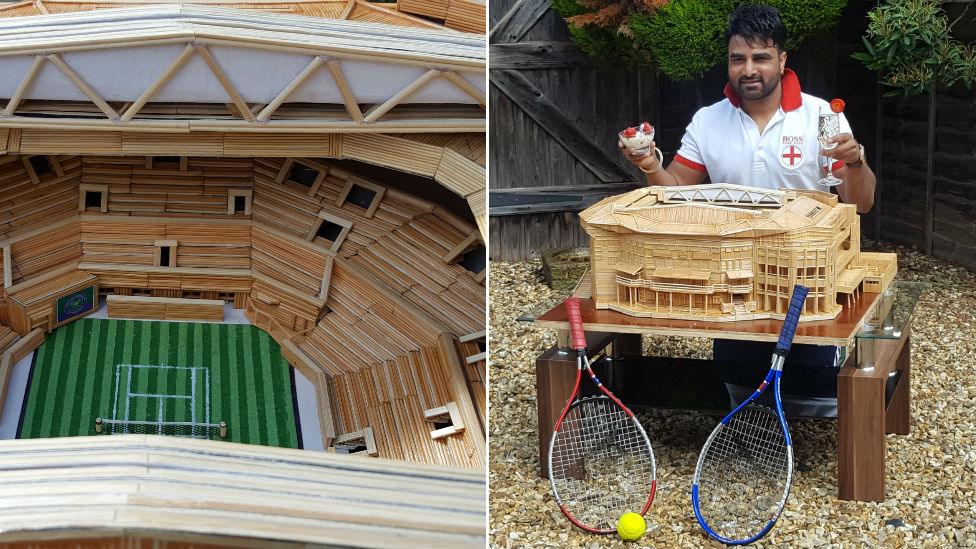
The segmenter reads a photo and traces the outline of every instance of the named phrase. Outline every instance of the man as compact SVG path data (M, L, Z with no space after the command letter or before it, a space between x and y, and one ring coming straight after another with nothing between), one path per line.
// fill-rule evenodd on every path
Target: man
M653 150L645 155L633 155L619 143L625 156L645 174L649 185L700 185L708 176L712 182L732 183L759 187L828 190L816 182L825 174L826 162L832 162L833 174L844 182L836 187L841 201L856 205L858 213L867 213L874 203L875 177L865 160L864 149L853 136L846 118L840 114L841 133L830 140L838 145L830 150L822 150L817 139L819 111L828 108L825 100L802 93L794 71L785 68L787 55L784 49L787 33L776 8L744 4L730 16L726 37L728 45L728 82L723 100L699 110L690 122L674 160L664 169ZM794 344L783 378L784 404L793 415L836 416L836 369L824 370L823 366L841 366L846 349ZM769 366L765 362L774 345L716 340L713 349L716 362L742 364L722 369L734 405L751 394Z

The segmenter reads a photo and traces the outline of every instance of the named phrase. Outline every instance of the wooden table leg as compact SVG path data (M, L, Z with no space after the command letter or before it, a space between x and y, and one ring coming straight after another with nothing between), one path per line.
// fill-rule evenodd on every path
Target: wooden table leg
M613 344L613 358L617 359L625 357L643 356L642 347L642 336L639 334L616 334Z
M869 501L885 501L885 432L908 433L910 414L910 328L906 328L899 340L874 340L874 368L856 369L853 355L846 363L838 376L838 435L838 498L846 500ZM889 374L898 370L903 371L890 405L886 406L886 385Z
M576 354L568 351L569 337L565 331L559 331L557 335L558 344L536 359L536 388L538 417L540 476L548 479L547 460L549 446L555 424L572 391L577 369ZM613 334L593 332L587 332L586 336L588 356L592 356L605 348L616 338Z
M904 335L901 349L897 356L895 366L897 370L901 372L899 381L886 412L886 433L904 435L909 434L911 415L910 409L911 395L911 372L910 363L911 357L910 326Z
M565 350L561 350L554 346L536 359L536 381L538 416L539 448L539 469L541 477L548 478L547 459L550 441L556 421L572 391L577 369L576 355Z
M838 497L843 500L884 501L885 461L884 419L885 415L885 382L876 376L857 375L863 373L851 364L852 359L842 369L838 377L838 419L837 434L838 456Z

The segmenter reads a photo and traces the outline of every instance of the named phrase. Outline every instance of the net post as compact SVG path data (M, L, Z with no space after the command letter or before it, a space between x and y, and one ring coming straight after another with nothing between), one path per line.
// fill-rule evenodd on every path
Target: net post
M100 417L95 419L95 432L100 434L101 433L102 433L103 428L103 424L102 419Z
M227 434L227 426L226 422L222 421L219 424L219 437L222 439L226 438Z

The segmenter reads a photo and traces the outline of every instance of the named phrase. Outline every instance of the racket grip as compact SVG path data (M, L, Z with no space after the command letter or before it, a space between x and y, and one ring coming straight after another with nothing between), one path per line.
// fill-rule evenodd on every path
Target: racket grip
M789 351L794 338L798 323L806 297L809 291L806 287L798 284L793 287L792 297L784 322L776 348L779 353L785 356Z
M585 351L586 347L586 343L580 309L580 299L574 296L567 299L565 302L570 330L572 348L577 351Z

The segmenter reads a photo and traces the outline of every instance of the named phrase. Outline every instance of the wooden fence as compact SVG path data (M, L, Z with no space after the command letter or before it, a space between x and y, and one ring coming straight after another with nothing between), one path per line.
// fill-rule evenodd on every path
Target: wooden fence
M490 257L494 260L520 260L538 256L546 250L588 245L576 213L600 198L643 184L641 174L625 163L616 150L616 130L646 118L658 129L658 141L667 161L672 157L695 110L721 99L726 76L722 65L694 82L676 83L649 70L624 69L599 64L579 53L570 42L564 23L544 0L492 0L490 7L490 221ZM851 0L835 28L789 53L788 66L798 73L804 92L825 98L844 97L855 136L867 147L868 160L879 176L874 210L862 217L862 234L869 238L906 244L976 269L976 93L959 86L916 98L885 98L875 74L849 56L863 48L861 41L873 1ZM953 30L958 39L971 42L976 38L976 29L960 24ZM945 7L951 18L963 8L961 4L948 2Z

